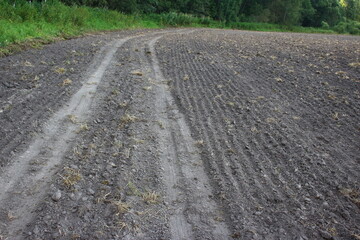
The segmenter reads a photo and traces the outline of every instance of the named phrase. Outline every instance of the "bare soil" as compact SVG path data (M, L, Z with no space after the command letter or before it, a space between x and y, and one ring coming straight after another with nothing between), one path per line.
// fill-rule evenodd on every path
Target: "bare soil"
M115 32L59 42L0 59L0 239L360 239L360 87L360 38L352 36L252 32L225 30L191 29L169 29Z

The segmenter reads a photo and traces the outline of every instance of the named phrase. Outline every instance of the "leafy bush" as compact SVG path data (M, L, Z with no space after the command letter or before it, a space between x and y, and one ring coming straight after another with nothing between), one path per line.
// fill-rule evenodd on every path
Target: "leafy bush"
M349 21L345 22L341 22L338 24L333 28L336 32L341 33L348 33L356 35L359 35L360 33L360 22L354 21Z
M330 28L329 24L325 21L322 21L321 24L321 28L324 29L330 29Z
M197 19L191 15L187 14L172 12L168 13L164 13L160 15L161 22L165 25L172 26L187 26L191 24L192 23L196 23L196 21Z

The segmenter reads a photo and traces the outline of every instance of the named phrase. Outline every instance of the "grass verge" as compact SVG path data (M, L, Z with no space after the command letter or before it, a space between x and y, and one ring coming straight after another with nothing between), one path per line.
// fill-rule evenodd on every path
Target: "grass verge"
M146 28L179 27L200 27L244 30L261 31L286 32L321 33L356 33L360 32L360 27L358 23L351 23L335 27L334 29L310 28L295 26L287 26L265 23L249 23L245 22L227 23L216 21L208 17L197 17L187 14L177 13L173 12L160 14L142 15L126 15L118 12L100 8L93 8L82 6L67 6L61 3L57 0L51 0L40 2L32 2L24 0L17 0L16 5L12 4L10 0L0 0L0 57L4 56L29 48L35 48L58 39L66 39L81 35L88 32L129 29Z

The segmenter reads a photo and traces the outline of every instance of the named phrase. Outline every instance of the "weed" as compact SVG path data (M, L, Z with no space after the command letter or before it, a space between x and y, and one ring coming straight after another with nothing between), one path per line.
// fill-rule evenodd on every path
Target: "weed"
M332 116L333 119L335 120L339 120L339 113L337 112L335 112Z
M82 179L82 177L79 170L78 170L71 168L65 168L65 172L64 176L61 176L65 185L65 186L70 187L74 186L74 185Z
M158 203L159 197L159 195L155 192L149 192L142 194L142 197L143 201L149 204L154 204Z
M186 74L183 78L184 81L186 81L190 79L188 75Z

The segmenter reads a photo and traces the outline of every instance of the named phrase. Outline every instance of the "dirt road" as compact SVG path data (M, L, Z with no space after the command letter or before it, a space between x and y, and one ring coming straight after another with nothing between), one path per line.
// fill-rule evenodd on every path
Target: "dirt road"
M0 239L360 239L360 136L360 57L360 37L193 29L127 31L97 35L60 42L0 59Z

